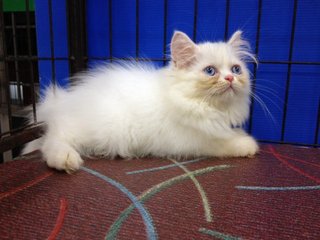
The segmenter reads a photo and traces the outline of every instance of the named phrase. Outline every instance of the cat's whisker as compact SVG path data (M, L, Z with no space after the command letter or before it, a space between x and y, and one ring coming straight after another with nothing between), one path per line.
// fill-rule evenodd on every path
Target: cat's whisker
M278 121L275 118L263 100L258 96L251 93L250 95L252 96L257 103L259 103L265 115L269 117L275 125L279 125Z
M282 111L281 107L278 105L280 104L278 104L271 98L267 96L267 95L260 92L261 93L256 93L255 95L258 96L258 94L260 94L261 95L274 105L280 112ZM260 96L259 97L262 99Z
M275 82L272 80L260 78L256 78L255 81L255 85L260 85L260 82L264 82L270 84L271 84L282 90L286 89L281 85L280 84Z
M265 103L263 102L261 98L255 95L251 95L256 102L259 103L265 115L268 115L270 112L268 108L267 108Z
M257 84L252 87L254 88L260 88L267 89L275 93L277 93L277 91L275 91L275 89L269 86L268 86L261 84Z
M266 87L266 88L262 86L260 86L254 89L256 91L253 91L258 93L260 90L260 93L263 92L271 95L277 99L279 101L283 103L283 100L278 96L277 92L272 90L272 89Z
M205 96L205 100L206 102L210 102L211 101L213 97L217 96L217 93L216 89L212 88L210 88L207 95Z
M256 88L255 91L256 94L260 94L266 96L271 99L267 94L271 95L272 97L277 98L275 99L283 104L284 103L283 99L280 98L276 93L271 91L267 89L260 88Z

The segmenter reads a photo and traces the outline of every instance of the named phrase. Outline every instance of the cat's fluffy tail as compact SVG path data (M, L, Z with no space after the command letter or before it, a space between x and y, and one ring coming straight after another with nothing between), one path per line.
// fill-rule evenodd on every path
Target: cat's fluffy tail
M34 152L32 151L40 150L42 145L43 139L41 138L43 137L39 138L31 142L27 143L23 149L21 154L23 155L29 153Z
M37 105L37 118L38 122L46 122L47 118L51 116L52 108L54 108L57 96L58 95L65 94L63 93L67 92L58 86L54 85L50 85L45 89L45 93L42 97L41 95L40 101ZM32 152L36 150L40 150L43 144L43 137L40 138L26 144L23 149L21 153L22 154L26 154ZM29 124L33 123L33 116L30 112L29 119ZM31 113L31 108L30 111Z

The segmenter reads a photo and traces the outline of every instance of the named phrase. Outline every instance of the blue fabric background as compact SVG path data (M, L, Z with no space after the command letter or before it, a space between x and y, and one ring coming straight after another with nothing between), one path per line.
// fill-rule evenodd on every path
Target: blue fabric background
M242 29L246 38L250 41L253 51L257 51L259 60L266 61L288 61L289 57L294 1L290 0L276 1L261 1L261 20L259 44L259 48L255 50L256 42L259 2L255 0L230 0L229 5L228 32L225 34L226 24L226 11L227 1L212 0L168 0L166 9L164 0L112 0L112 23L109 22L109 0L87 0L87 34L89 65L92 66L101 60L91 59L96 57L105 58L137 57L152 58L155 64L162 66L164 54L169 55L168 45L174 29L181 30L197 41L210 41L223 40L225 35L230 36L236 29ZM265 113L257 101L253 101L252 126L252 134L262 140L293 142L309 144L320 144L320 135L316 138L317 115L319 110L320 82L320 64L311 65L293 64L291 68L291 76L287 85L288 64L281 64L259 63L256 81L257 89L256 93L265 103L273 116L274 120ZM292 56L292 61L303 62L320 62L320 0L298 0L297 5L297 11L295 33ZM54 58L68 58L68 49L66 15L66 0L52 0ZM47 0L35 0L38 49L38 57L51 58L50 26ZM64 87L68 84L69 68L67 59L54 60L56 82ZM50 60L40 60L39 65L41 86L43 90L52 80L52 65ZM284 133L284 139L281 139L282 125L284 115L286 88L288 88L288 96L286 117ZM110 36L110 25L112 25L112 36ZM137 5L139 15L137 19ZM136 46L138 40L138 53ZM110 50L110 40L112 46Z

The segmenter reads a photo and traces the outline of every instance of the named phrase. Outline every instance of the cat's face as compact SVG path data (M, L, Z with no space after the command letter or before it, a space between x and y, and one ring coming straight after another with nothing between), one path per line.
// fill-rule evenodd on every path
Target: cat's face
M250 87L249 72L244 62L246 58L255 58L247 50L247 42L241 39L241 32L237 31L226 43L222 42L212 43L208 42L200 44L196 44L183 33L181 32L175 32L171 44L171 51L174 68L181 74L185 75L187 80L194 89L192 89L194 96L208 100L215 99L226 101L234 99L238 96L250 95Z

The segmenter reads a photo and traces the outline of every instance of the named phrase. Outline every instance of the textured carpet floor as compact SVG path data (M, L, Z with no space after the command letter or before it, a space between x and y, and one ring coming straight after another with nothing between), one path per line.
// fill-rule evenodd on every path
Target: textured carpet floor
M264 145L259 155L251 159L197 159L178 161L163 159L106 160L100 159L88 159L81 170L71 175L48 169L38 153L34 153L19 160L0 165L0 239L182 239L320 239L320 149L311 149L288 146Z

